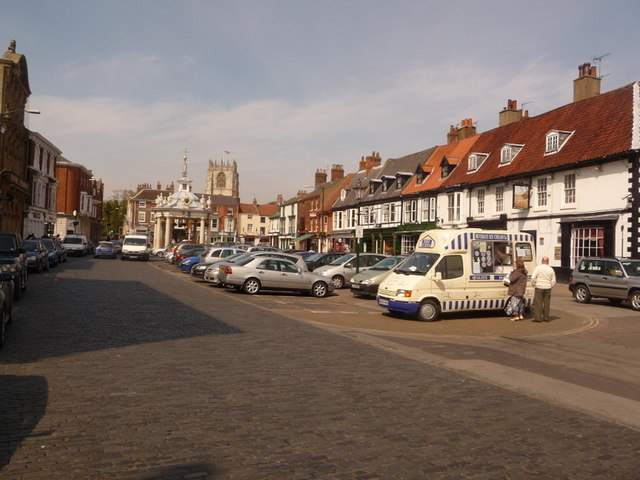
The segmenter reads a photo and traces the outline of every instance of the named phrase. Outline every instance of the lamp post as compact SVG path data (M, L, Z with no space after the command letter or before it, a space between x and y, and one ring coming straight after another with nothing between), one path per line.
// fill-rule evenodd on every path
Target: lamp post
M359 272L359 264L360 244L361 232L358 231L360 226L360 207L361 199L363 198L366 187L362 185L361 181L359 178L356 186L351 189L355 191L357 210L356 223L357 227L354 230L354 235L356 238L356 274L360 273Z

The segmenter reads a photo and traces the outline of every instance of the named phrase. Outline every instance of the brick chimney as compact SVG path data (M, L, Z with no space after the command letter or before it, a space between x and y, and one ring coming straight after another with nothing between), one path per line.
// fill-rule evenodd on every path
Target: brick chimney
M459 140L463 140L472 136L476 135L476 128L471 118L468 118L461 121L460 127L458 129L459 134L458 137Z
M378 152L373 151L371 155L366 157L362 157L359 166L359 170L365 170L368 174L372 168L377 167L381 165L381 158Z
M517 101L515 100L508 99L507 104L499 114L499 126L503 126L521 121L523 117L522 109L517 109Z
M578 78L574 80L573 84L574 96L574 102L576 102L591 98L600 94L601 80L597 75L596 70L596 66L593 66L589 63L584 63L578 67L579 73Z
M323 184L327 182L327 174L326 170L322 169L318 169L315 174L315 186L317 186Z
M476 127L473 123L472 118L463 119L458 127L451 125L450 130L447 135L447 143L450 144L455 142L461 140L468 138L476 134Z
M450 125L450 130L447 135L447 143L450 144L455 142L459 140L458 130L454 125Z
M331 170L331 178L330 176L331 181L338 180L336 179L344 178L344 170L343 165L335 164L333 164Z
M282 195L283 194L278 194L276 200L276 205L280 205L280 204L284 203L284 199Z

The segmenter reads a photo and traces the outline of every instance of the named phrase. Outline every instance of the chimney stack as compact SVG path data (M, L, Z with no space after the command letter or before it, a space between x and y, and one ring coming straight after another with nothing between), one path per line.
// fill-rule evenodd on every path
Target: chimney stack
M322 169L317 169L316 173L315 174L315 184L313 185L317 186L323 184L327 182L327 174L326 170Z
M600 94L601 79L597 77L596 66L593 66L589 63L584 63L578 67L579 73L578 78L574 80L573 84L574 96L574 102L577 102L594 97Z
M335 164L333 164L331 170L331 181L338 180L336 179L344 178L344 170L343 165Z
M499 125L500 127L521 121L523 117L522 109L517 109L517 101L509 99L508 98L507 105L499 114Z
M365 170L367 173L371 171L372 168L377 167L381 165L381 158L379 152L373 151L371 155L366 157L362 157L359 166L359 170Z
M476 135L476 127L473 123L472 118L468 118L462 120L459 127L451 125L450 130L447 135L447 143L450 144L460 140L463 140L472 136Z

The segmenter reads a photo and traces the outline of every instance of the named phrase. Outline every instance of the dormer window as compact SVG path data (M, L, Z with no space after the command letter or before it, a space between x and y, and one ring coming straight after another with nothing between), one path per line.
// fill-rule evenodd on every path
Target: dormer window
M418 166L415 173L416 179L416 185L420 185L423 184L426 179L431 172L431 168L420 165L421 166Z
M392 182L396 180L396 176L384 175L382 177L382 190L383 192L387 192Z
M573 132L566 131L552 130L546 134L546 141L545 143L546 147L545 151L545 155L552 154L559 152L563 147L571 136L572 136Z
M460 159L454 158L448 158L445 156L440 163L441 173L441 178L447 178L457 165L459 160Z
M380 179L373 179L370 181L369 188L369 194L373 195L378 187L382 182Z
M468 158L468 172L474 172L480 168L480 167L488 157L489 155L485 153L471 153Z
M407 179L409 179L412 175L412 173L402 172L397 172L396 175L396 188L398 189L403 188L403 187L406 183Z
M524 145L509 144L505 144L501 149L501 156L500 165L507 165L511 163L522 149Z

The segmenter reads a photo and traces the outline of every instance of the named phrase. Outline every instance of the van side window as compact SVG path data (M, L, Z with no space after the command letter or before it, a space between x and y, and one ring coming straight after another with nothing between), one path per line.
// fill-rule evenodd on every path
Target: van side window
M462 256L458 255L450 255L444 257L437 266L435 271L442 273L442 279L450 279L462 277L464 273Z
M529 262L533 260L533 251L531 243L516 243L515 245L516 255L516 259L520 259L526 262Z

